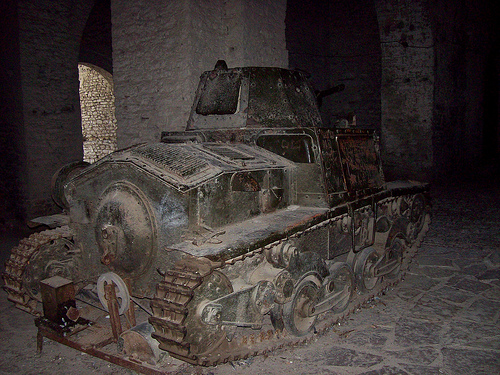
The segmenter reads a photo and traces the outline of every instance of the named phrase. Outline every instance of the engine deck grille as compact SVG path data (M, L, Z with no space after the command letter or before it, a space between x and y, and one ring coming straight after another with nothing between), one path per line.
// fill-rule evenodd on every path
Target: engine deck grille
M140 146L132 150L132 153L150 160L156 164L171 171L181 177L188 177L203 171L209 168L209 164L205 161L194 155L184 148L170 144L154 144Z

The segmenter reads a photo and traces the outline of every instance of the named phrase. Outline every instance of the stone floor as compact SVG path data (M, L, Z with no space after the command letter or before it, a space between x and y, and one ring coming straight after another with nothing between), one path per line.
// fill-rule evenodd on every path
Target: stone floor
M404 281L373 304L351 316L348 321L306 346L274 352L270 355L203 369L186 367L181 374L191 373L220 375L233 374L340 374L386 375L399 374L429 375L438 374L459 375L500 374L500 177L490 174L473 180L442 184L433 188L433 216L431 228ZM16 310L8 303L3 290L0 294L0 339L3 344L0 360L0 374L132 374L130 370L123 369L47 340L42 355L35 354L36 331L31 316ZM12 237L4 236L0 249L5 260L5 251L15 243Z

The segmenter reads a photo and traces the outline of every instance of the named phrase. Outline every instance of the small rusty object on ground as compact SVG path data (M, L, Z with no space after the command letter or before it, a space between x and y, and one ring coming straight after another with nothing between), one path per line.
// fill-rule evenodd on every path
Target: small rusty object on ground
M148 322L144 322L122 333L118 341L119 347L124 354L142 362L144 362L155 365L160 357L161 353L160 349L158 347L158 342L151 337L151 333L155 330Z
M75 294L75 288L72 281L58 276L53 276L53 277L40 281L40 288L42 299L44 315L46 318L57 324L65 324L68 319L73 320L67 314L70 309L76 309Z
M80 311L76 308L72 306L70 306L67 311L66 315L71 321L76 322L80 317Z

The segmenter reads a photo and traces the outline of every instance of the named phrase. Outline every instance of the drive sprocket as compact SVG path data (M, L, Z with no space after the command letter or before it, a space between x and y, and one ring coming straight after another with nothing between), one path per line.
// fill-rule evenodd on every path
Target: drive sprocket
M196 363L198 356L207 354L218 347L225 337L225 332L217 326L209 326L202 323L199 315L198 308L203 302L213 300L232 292L232 286L228 279L220 272L215 270L215 265L207 259L190 256L176 264L174 268L166 273L164 281L158 284L155 297L151 303L154 316L148 320L155 328L155 332L151 335L160 342L159 348L169 351L171 355L192 363Z

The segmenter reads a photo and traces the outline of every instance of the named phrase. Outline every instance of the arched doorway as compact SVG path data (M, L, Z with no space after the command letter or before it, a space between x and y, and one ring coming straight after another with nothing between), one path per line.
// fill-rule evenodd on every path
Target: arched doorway
M80 63L78 65L80 86L79 87L82 122L84 161L92 163L112 152L116 150L116 132L115 101L113 89L113 83L111 74L100 68L88 63Z

